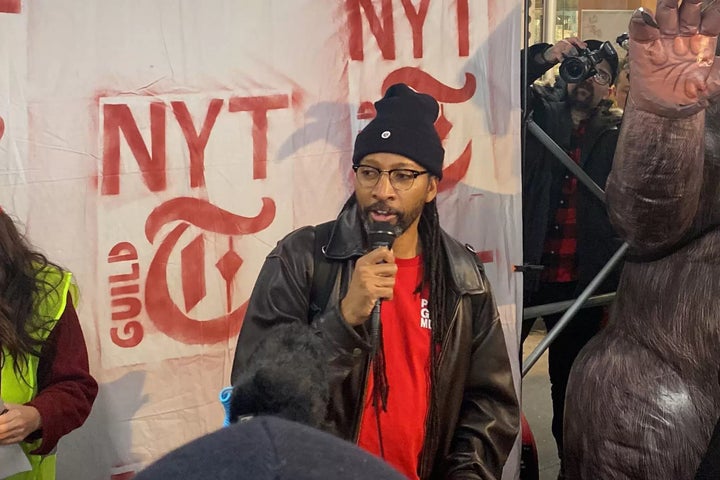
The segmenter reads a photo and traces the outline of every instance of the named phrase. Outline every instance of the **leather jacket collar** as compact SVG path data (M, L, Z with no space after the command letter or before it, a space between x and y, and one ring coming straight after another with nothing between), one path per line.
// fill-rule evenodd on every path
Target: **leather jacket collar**
M324 247L323 252L328 259L333 260L347 260L360 257L366 253L365 239L366 237L358 212L358 207L356 203L351 204L351 205L344 207L338 216L329 237L328 244Z
M357 204L354 203L342 209L338 216L331 232L327 245L322 250L328 260L349 260L358 258L366 253L365 238L366 238L360 218ZM453 282L450 286L459 294L473 294L482 293L487 289L477 271L472 272L468 270L467 263L461 260L469 253L476 256L475 250L468 244L462 245L441 229L442 241L450 269ZM476 261L476 268L481 270L480 261Z

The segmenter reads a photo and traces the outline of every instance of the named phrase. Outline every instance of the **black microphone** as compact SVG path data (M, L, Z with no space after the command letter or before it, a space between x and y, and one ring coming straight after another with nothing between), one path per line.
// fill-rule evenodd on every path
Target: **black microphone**
M384 246L391 249L396 236L394 226L388 222L373 222L368 231L368 239L371 251ZM369 329L372 346L372 354L374 354L378 344L378 340L380 321L380 312L382 299L378 299L375 304L371 312Z

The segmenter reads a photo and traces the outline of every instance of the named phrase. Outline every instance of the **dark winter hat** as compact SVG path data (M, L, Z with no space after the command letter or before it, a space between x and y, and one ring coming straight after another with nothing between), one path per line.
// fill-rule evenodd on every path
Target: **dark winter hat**
M611 84L615 84L614 83L617 77L619 60L617 54L615 54L609 58L605 58L609 64L611 68L612 80ZM604 42L597 40L593 39L584 40L587 46L587 49L591 51L595 51L600 49Z
M138 474L134 480L165 480L169 479L198 480L212 479L219 480L323 480L332 479L355 480L403 480L403 476L381 460L353 444L316 429L276 417L262 416L223 428L189 443L169 453Z
M416 92L404 84L395 84L388 88L383 98L374 103L378 115L356 136L353 158L353 165L357 165L368 154L381 152L398 154L409 158L425 168L434 176L441 178L444 152L440 139L434 127L434 123L438 117L439 106L436 100L429 95Z

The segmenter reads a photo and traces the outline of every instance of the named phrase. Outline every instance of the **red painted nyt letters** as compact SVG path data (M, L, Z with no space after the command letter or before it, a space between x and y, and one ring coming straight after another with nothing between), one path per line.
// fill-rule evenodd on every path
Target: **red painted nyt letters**
M187 344L212 344L225 341L238 333L247 303L234 307L232 284L244 262L236 247L235 238L260 232L271 225L276 215L275 202L270 198L246 199L259 204L259 213L251 217L237 215L212 204L200 193L198 198L187 196L172 198L157 205L145 219L144 236L155 251L142 283L139 249L129 241L118 242L109 250L107 264L116 264L113 270L124 269L125 273L108 275L112 324L110 336L113 343L124 348L136 347L143 339L146 331L141 322L143 309L157 330L178 341ZM102 171L99 181L100 192L105 197L122 196L121 181L131 181L132 173L127 171L127 164L134 162L147 193L163 193L169 191L168 172L178 167L169 163L168 121L176 122L175 130L182 131L188 167L187 180L192 191L206 192L205 155L209 140L220 115L247 115L251 118L250 131L234 133L252 143L252 180L264 180L267 176L267 159L268 111L290 108L290 95L276 94L264 96L234 96L208 99L205 115L198 120L191 115L186 101L174 99L165 101L149 96L144 103L133 99L131 104L124 104L116 97L109 103L101 102L103 144ZM189 313L208 295L205 264L217 249L210 252L208 235L221 236L227 239L227 248L214 260L214 267L225 283L224 312L213 318L194 319ZM179 248L179 279L170 278L171 255ZM200 232L188 244L180 244L179 239L192 227ZM141 132L140 123L149 126L144 137ZM173 225L169 232L162 235L163 227ZM132 158L122 158L123 152ZM171 291L178 285L177 292Z
M256 214L241 216L210 201L212 190L206 181L206 164L227 154L212 141L225 137L248 144L246 163L251 163L248 177L233 179L239 186L268 179L268 136L276 132L272 127L278 116L291 117L296 104L291 93L274 93L260 96L229 95L204 96L199 109L197 97L102 97L100 101L102 159L98 185L100 194L108 205L137 202L155 202L146 211L142 234L111 240L106 259L111 322L109 333L111 342L122 349L140 346L150 327L145 321L150 320L153 329L185 345L221 343L237 335L246 310L248 293L241 300L234 286L252 256L241 247L243 237L260 234L277 221L276 197L280 192L259 194L253 189L233 192L249 205L257 205ZM396 36L394 32L391 1L347 0L346 8L349 30L349 55L352 60L363 61L363 21L367 25L385 59L395 59ZM400 67L390 73L378 87L378 95L390 84L404 82L437 98L442 105L468 102L476 92L477 82L474 75L467 73L463 84L456 88L444 85L427 72L415 67ZM414 58L423 57L423 27L431 0L400 0L412 32L412 44ZM457 159L448 159L441 190L451 189L467 174L472 152L471 139ZM469 56L469 23L468 0L458 0L453 3L457 10L457 44L459 57ZM212 296L223 308L205 318L197 318L197 307ZM446 141L454 126L443 113L436 124L439 135ZM372 98L361 101L358 118L373 118ZM241 119L245 129L228 132L228 118ZM184 185L177 186L178 168L183 170ZM209 271L223 281L209 282L207 276ZM272 138L274 144L283 142L286 138ZM151 259L142 253L152 250ZM111 206L104 215L112 215Z
M17 14L21 13L22 8L21 4L21 0L0 0L0 13L12 13Z
M395 21L393 17L394 0L383 0L379 2L371 0L347 0L345 4L349 31L349 53L352 60L360 61L364 60L363 40L363 18L367 23L370 31L377 42L377 46L385 60L396 60L396 46ZM412 31L413 58L423 58L423 30L431 0L420 0L420 2L409 0L401 0L403 11ZM469 14L469 0L455 0L457 23L457 45L459 58L469 56L470 43ZM379 12L374 8L373 3L379 4Z

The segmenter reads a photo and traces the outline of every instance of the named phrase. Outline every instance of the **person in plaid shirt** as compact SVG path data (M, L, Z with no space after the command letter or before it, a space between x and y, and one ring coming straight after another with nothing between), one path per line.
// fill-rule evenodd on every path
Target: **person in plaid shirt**
M526 269L524 276L524 302L526 307L576 298L602 268L620 245L607 217L604 205L598 200L532 135L527 135L524 147L523 178L523 218L524 264L535 268ZM589 174L602 189L611 168L619 131L620 113L610 109L611 103L608 99L618 68L618 58L614 57L598 63L595 75L579 83L567 85L563 99L542 95L543 89L528 88L528 115ZM599 330L604 313L603 307L582 309L549 348L549 369L553 407L552 429L561 462L563 447L563 411L568 376L575 357L591 337ZM567 38L554 45L535 44L528 49L527 81L531 84L566 57L577 55L577 48L598 49L602 42L595 40L580 41L576 38ZM602 292L615 291L618 276L617 272L600 287ZM549 331L560 320L561 314L543 317ZM526 338L535 319L523 323L522 341Z

